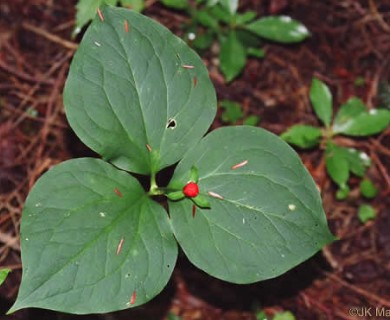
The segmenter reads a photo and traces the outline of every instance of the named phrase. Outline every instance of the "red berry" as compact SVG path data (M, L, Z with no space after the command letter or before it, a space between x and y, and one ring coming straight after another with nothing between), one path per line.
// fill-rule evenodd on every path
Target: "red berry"
M197 184L193 182L189 182L184 186L183 191L184 195L188 197L196 197L199 193L199 189Z

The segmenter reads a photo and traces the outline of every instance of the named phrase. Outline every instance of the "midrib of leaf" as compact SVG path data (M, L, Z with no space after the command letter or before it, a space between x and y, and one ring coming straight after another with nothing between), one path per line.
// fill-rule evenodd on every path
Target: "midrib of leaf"
M127 54L127 51L118 34L112 24L107 24L112 30L121 46L125 56L124 56L113 46L108 42L107 43L112 49L118 53L118 54L123 60L127 65L129 70L129 74L131 75L132 79L131 79L134 83L135 92L137 93L137 97L139 102L139 108L142 120L145 138L146 138L146 142L150 142L147 133L145 119L143 111L143 103L140 97L139 89L136 81L135 80L135 75L134 75L130 60L129 62L130 57L131 56ZM130 137L130 134L124 127L116 113L115 113L114 108L112 108L119 122L120 122L123 128L131 141L134 141L134 139ZM139 146L136 142L135 144L137 145L138 149L142 150L140 144ZM105 90L105 94L107 97L107 95ZM128 81L132 84L130 80Z
M126 60L121 54L121 56L127 64L133 80L135 85L135 89L139 102L140 108L140 112L142 116L142 119L145 137L146 137L147 143L150 143L147 131L145 116L143 112L144 105L143 104L143 100L141 99L137 82L135 80L135 75L131 66L132 62L130 60L132 56L128 53L126 48L122 42L118 34L112 25L109 26L113 29L117 39L121 46L124 52L127 56ZM166 117L168 121L168 110L169 106L168 101L168 89L165 72L162 66L162 62L160 57L157 53L155 48L151 40L144 34L134 25L131 25L132 30L136 30L141 36L142 34L142 39L144 39L148 42L159 62L159 66L163 77L166 91ZM120 15L123 19L127 20L127 17ZM160 142L159 149L161 146L161 140ZM150 147L155 148L155 145Z
M282 184L273 180L265 175L260 174L256 173L238 173L234 174L230 173L216 173L218 174L213 174L211 177L210 175L206 178L202 178L202 180L206 180L217 176L229 176L233 175L257 177L259 178L263 178L281 187L286 190L297 199L299 203L303 205L308 211L311 211L311 209L289 188ZM245 206L249 209L251 209L251 206L248 206L244 204L241 205Z
M77 253L70 258L67 263L58 270L49 275L45 280L38 285L32 290L30 290L30 294L26 296L24 300L27 300L28 297L40 287L41 287L46 283L54 276L60 272L76 260L81 255L95 243L99 240L99 238L114 228L114 227L125 215L127 213L140 202L145 200L145 198L140 198L139 200L133 203L133 206L131 206L117 216L111 223L111 224L101 230L101 232L96 235L96 237L91 240ZM137 228L135 234L133 238L132 243L134 243L135 239L140 235L139 230L141 225L139 224L142 213L138 215L138 219ZM126 259L123 259L122 262L115 271L117 271L123 264ZM49 297L45 297L40 300L35 301L38 302L47 299ZM90 284L93 285L95 284Z

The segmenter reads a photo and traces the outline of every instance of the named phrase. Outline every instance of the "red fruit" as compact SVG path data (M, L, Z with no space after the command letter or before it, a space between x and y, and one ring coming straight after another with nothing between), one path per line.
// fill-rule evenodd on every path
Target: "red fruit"
M199 193L199 189L197 184L193 182L189 182L184 186L183 191L184 195L188 197L196 197Z

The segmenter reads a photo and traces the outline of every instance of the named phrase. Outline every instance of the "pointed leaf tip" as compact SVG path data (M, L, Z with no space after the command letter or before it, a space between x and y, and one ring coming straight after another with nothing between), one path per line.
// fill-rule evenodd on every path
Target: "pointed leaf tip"
M329 88L325 83L318 79L314 78L311 85L310 90L310 99L314 110L317 116L325 125L325 126L329 127L331 121L333 110L332 104L333 98Z
M21 228L21 247L23 266L22 281L17 300L9 312L28 307L36 307L77 314L96 313L104 313L128 308L127 303L131 294L137 289L137 297L135 305L146 303L160 292L169 280L173 268L165 268L174 265L177 257L177 245L173 235L166 211L158 204L147 196L138 181L129 174L101 160L84 158L67 161L55 166L41 177L31 191L25 203ZM119 201L113 189L119 187L125 196ZM85 293L87 292L93 292L86 300Z

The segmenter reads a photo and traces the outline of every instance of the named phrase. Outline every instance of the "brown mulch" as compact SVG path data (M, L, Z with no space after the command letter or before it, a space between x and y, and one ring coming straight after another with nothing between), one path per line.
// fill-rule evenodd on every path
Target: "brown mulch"
M166 319L169 312L179 315L184 319L255 319L255 311L263 309L270 315L283 310L291 310L298 319L357 319L349 314L349 308L390 308L390 178L388 170L390 163L390 130L369 139L340 139L339 143L365 151L374 162L367 175L380 187L378 196L370 202L378 211L378 218L362 226L357 217L357 208L363 201L358 192L359 179L351 178L352 193L347 201L336 201L334 197L335 187L326 175L320 151L300 152L302 159L321 189L325 208L332 231L340 240L333 243L316 256L283 276L257 284L245 286L232 285L212 278L197 269L181 256L171 281L162 294L148 304L136 309L104 315L84 316L71 316L43 310L23 310L9 317L2 316L15 299L21 277L19 227L23 204L29 190L40 175L52 166L69 158L94 154L82 145L67 124L62 101L62 91L71 58L79 40L70 37L74 22L74 1L32 0L0 0L0 266L14 270L0 289L0 319L137 319ZM242 103L246 115L254 114L261 117L260 126L278 134L295 123L318 124L308 100L308 89L313 75L331 85L336 107L350 96L360 96L371 109L379 104L377 97L379 81L390 81L390 1L324 0L274 0L264 1L246 0L243 7L258 11L259 15L287 14L302 21L312 33L311 38L301 44L289 46L265 43L267 55L264 60L250 59L242 76L230 85L225 84L217 69L215 56L207 52L204 58L220 99L230 99ZM146 14L158 20L179 34L187 18L154 2L149 0ZM364 79L363 85L355 85L358 76ZM217 118L212 127L222 126L221 120ZM386 319L379 316L359 319Z

